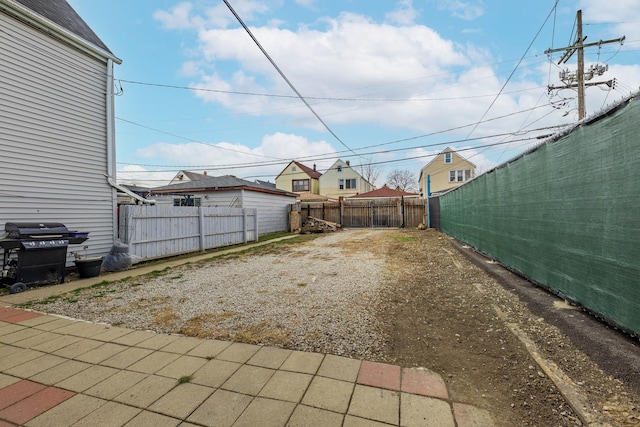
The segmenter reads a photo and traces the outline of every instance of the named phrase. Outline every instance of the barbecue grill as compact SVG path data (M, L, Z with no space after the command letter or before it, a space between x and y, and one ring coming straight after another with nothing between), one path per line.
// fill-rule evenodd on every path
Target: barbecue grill
M85 241L88 237L69 237L69 231L65 225L60 223L26 223L6 222L5 227L6 237L0 240L0 246L3 250L3 266L1 278L3 284L9 286L11 294L24 291L28 285L63 283L65 279L65 270L68 244L78 244Z

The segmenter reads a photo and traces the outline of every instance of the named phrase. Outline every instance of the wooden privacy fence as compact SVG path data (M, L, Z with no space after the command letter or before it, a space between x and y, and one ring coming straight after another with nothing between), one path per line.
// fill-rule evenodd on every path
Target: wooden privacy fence
M310 202L298 204L296 208L300 213L301 220L303 224L309 216L340 224L346 228L379 227L416 227L421 223L426 224L426 201L422 199L387 198L379 199L348 199L335 202Z
M128 245L131 254L144 260L166 257L181 254L254 241L258 240L257 217L257 210L242 208L194 207L121 205L119 215L119 237L121 242Z

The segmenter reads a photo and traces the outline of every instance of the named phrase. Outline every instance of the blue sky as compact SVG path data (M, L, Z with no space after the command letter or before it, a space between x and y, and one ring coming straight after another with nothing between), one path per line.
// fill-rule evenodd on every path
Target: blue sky
M380 173L375 185L382 186L392 169L409 170L415 174L443 148L452 146L484 172L538 143L536 136L552 133L556 126L577 121L576 96L573 90L555 91L549 96L546 86L561 84L557 75L563 67L575 72L575 57L563 66L556 65L561 53L544 55L545 49L568 46L575 40L575 11L582 9L587 43L627 36L623 45L608 44L584 50L587 67L595 63L608 64L608 71L591 81L617 80L615 90L586 89L587 113L591 114L640 87L640 3L635 0L561 0L557 1L469 0L332 1L312 0L228 0L274 62L322 120L322 123L286 83L221 0L67 0L123 63L114 69L120 93L115 100L118 181L153 186L165 184L180 169L272 181L292 158L325 170L339 157L353 165L374 164Z

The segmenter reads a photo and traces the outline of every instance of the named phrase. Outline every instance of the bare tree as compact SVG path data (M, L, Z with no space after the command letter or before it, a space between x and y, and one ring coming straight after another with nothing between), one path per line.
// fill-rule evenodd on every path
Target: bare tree
M409 192L416 192L418 185L417 179L415 177L414 173L408 170L393 169L387 177L387 185L391 188Z
M379 178L382 172L382 169L380 165L374 164L373 159L369 158L363 159L363 163L359 165L359 171L361 176L367 181L375 187L376 186L376 182Z

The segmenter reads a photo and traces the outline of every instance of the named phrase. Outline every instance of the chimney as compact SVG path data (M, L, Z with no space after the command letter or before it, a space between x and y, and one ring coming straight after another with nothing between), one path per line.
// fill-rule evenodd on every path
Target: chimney
M348 159L346 162L347 167L348 166L350 166L350 162Z
M207 171L205 171L207 170L203 171L203 175L207 176L205 175L207 175Z
M316 171L316 165L314 162L313 166L313 170Z

